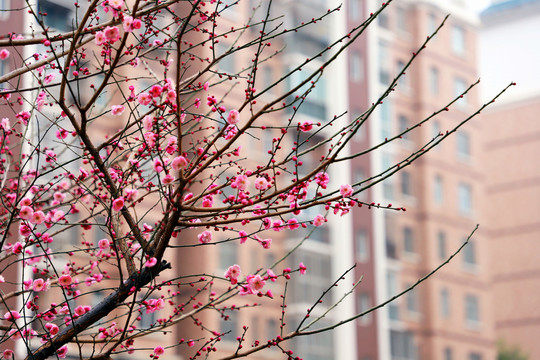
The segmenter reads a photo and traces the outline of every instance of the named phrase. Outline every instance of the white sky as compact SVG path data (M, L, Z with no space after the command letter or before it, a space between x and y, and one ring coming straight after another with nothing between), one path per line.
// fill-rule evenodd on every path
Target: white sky
M470 2L470 6L478 12L479 12L489 5L490 1L491 0L468 0L466 1Z

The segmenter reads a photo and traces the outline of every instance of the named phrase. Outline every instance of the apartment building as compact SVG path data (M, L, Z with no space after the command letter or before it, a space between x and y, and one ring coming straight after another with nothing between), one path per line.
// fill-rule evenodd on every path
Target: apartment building
M540 330L540 312L537 305L540 300L539 282L540 278L540 259L538 254L539 224L535 209L535 204L540 195L539 174L535 159L540 149L540 126L538 120L540 105L539 69L537 65L540 60L540 44L538 40L540 29L540 1L497 1L481 13L482 26L479 32L480 73L482 78L482 101L488 101L511 82L517 83L498 99L482 116L482 122L489 126L489 130L484 134L483 159L486 169L485 194L486 200L490 205L485 208L488 224L487 233L491 260L492 288L494 303L493 319L496 336L506 348L516 347L532 359L540 358L540 347L536 335Z
M357 295L358 311L363 310L386 300L408 287L447 259L456 251L483 217L483 180L480 141L484 125L476 119L465 125L438 146L385 182L372 188L366 197L372 202L407 208L405 214L387 210L372 210L366 219L363 211L354 213L355 252L366 280ZM370 28L366 39L353 47L349 53L350 91L350 106L359 106L360 113L380 96L426 39L434 33L448 13L453 14L399 81L395 90L380 106L369 121L365 137L357 139L353 152L373 146L404 132L423 119L448 106L451 99L457 98L477 79L476 54L478 21L464 1L401 1L392 3L378 18L376 26ZM469 245L452 261L428 281L371 316L357 321L358 359L466 359L473 360L494 358L495 340L493 329L488 250L485 232L478 231ZM351 172L361 177L380 173L424 148L439 135L451 130L478 107L478 91L473 89L442 113L436 115L423 125L369 154L363 163L353 163ZM348 15L349 26L356 24L378 8L378 2L350 0Z

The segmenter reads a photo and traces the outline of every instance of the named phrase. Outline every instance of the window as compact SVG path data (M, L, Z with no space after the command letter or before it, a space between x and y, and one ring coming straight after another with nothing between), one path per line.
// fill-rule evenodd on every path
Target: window
M237 253L237 247L235 242L229 241L220 244L217 248L219 248L219 265L218 269L222 270L226 270L230 266L237 264L238 260Z
M380 109L381 127L381 140L383 140L388 139L392 137L392 121L390 103L387 99L386 101L379 105Z
M404 250L405 252L410 253L415 253L415 246L414 241L413 230L409 227L404 227L403 230Z
M444 201L444 197L443 182L442 178L440 175L436 175L434 181L434 201L438 206L442 205Z
M352 21L359 21L361 18L361 7L360 0L349 0L348 5L349 3L349 10L348 8L349 14L349 19Z
M428 16L428 34L426 35L430 36L435 32L438 26L436 14L432 13L431 12Z
M329 253L319 253L298 249L290 258L290 265L295 264L296 267L301 260L310 271L310 276L295 277L292 281L291 286L289 287L291 295L291 301L297 303L302 303L311 302L317 299L328 287L332 282L332 275L330 270L332 265L332 259Z
M465 216L470 216L472 213L472 191L470 186L466 184L460 183L458 186L458 191L459 213Z
M234 18L238 15L239 7L242 2L237 0L220 0L220 5L219 9L220 13L230 18Z
M444 360L453 360L453 354L452 349L447 347L447 348L444 349Z
M407 196L412 196L412 191L411 176L409 172L407 171L403 171L402 169L401 174L401 191L402 195Z
M357 51L352 51L350 59L350 77L352 81L356 82L360 82L364 80L363 65L363 59L361 54Z
M430 68L429 77L429 85L430 91L432 95L437 95L439 91L439 72L437 68L436 67L432 67Z
M404 87L406 90L409 86L408 77L406 73L406 72L400 77L399 82L399 83L402 87L402 91ZM400 73L405 67L406 63L403 61L399 60L398 62L397 60L397 72Z
M398 130L400 134L408 130L409 128L409 122L407 117L403 115L400 115L398 118L398 125L399 129ZM410 138L410 133L407 133L402 135L402 138L405 139L409 140Z
M477 326L480 321L479 312L479 302L477 297L473 295L469 294L465 296L465 314L466 324L469 326Z
M382 28L389 29L390 26L388 13L386 10L382 12L377 16L378 21L378 25Z
M390 335L391 355L393 360L414 360L418 359L417 348L414 342L414 338L413 334L409 331L401 331L391 330Z
M387 297L390 298L397 294L398 290L398 286L397 275L395 271L387 271ZM400 318L399 313L399 306L397 301L393 301L388 304L388 313L389 319L395 321L399 321Z
M398 31L399 30L403 32L408 32L407 15L407 10L401 7L397 7L396 10L396 18Z
M268 319L266 322L266 339L263 340L269 340L274 339L279 335L278 324L276 320L274 319Z
M224 310L221 315L220 324L220 330L219 328L220 333L225 334L222 338L224 342L225 341L231 342L236 341L236 338L239 334L238 327L238 323L237 316L239 315L232 310Z
M418 313L419 311L418 296L416 288L415 288L406 293L405 298L406 296L406 304L407 312L412 313ZM406 287L408 288L413 284L407 284Z
M438 243L437 247L438 251L438 256L440 260L445 260L447 259L446 242L446 235L443 231L439 231L437 235L437 243Z
M383 85L388 85L390 82L390 68L391 66L389 61L390 57L389 52L389 45L385 42L381 41L379 44L378 65L379 63L379 82ZM383 14L380 14L379 16L379 17Z
M308 116L322 120L326 120L326 105L327 100L326 95L326 84L324 76L318 80L314 87L308 82L295 92L294 96L289 97L290 102L297 96L303 95L306 91L310 91L308 95L303 102L301 106L299 106L299 102L296 103L298 107L298 112ZM305 80L311 73L314 69L304 69L301 71L294 71L287 79L288 89L291 89L297 86Z
M460 96L462 96L462 98L456 104L464 108L467 104L467 96L466 94L462 95L467 89L467 82L463 79L459 77L455 77L457 78L454 78L454 97L456 98Z
M10 0L0 0L0 20L6 20L9 18L10 14L11 7Z
M463 248L463 262L465 266L469 267L473 267L477 265L476 252L476 246L475 241L471 239L467 245Z
M356 257L358 261L362 262L366 262L369 258L369 247L367 233L365 230L361 230L357 232L356 239Z
M386 199L390 200L394 199L394 193L393 182L391 178L390 178L383 180L383 195ZM390 154L383 154L382 157L382 171L385 171L392 167L392 159Z
M395 239L395 222L393 221L393 217L389 214L385 214L384 219L385 224L384 231L386 251L386 257L393 259L397 259L397 249Z
M266 88L270 86L275 83L274 76L274 72L272 68L273 67L267 66L263 68L262 76L263 82L259 87ZM276 91L276 87L272 87L269 91L268 89L268 94L272 94Z
M359 294L358 301L358 313L362 313L368 310L372 307L370 294L366 292L363 292ZM359 324L364 326L368 325L371 321L371 313L368 313L358 319Z
M470 146L470 138L468 134L469 133L462 132L458 132L456 135L457 154L459 159L466 160L470 157L471 153Z
M450 301L450 297L448 289L444 288L442 288L440 294L440 305L441 317L445 318L449 318L451 313Z
M229 53L223 58L219 60L218 67L219 71L228 74L235 74L235 55L233 51L233 53ZM218 57L230 51L228 45L221 43L215 45L216 50L215 51L215 56Z
M432 124L432 137L435 138L439 137L441 134L441 127L439 122L438 121L434 121ZM438 146L440 146L439 144Z
M55 28L60 31L65 32L73 30L75 25L74 20L71 9L57 4L52 1L48 0L39 0L38 5L38 9L39 13L43 14L47 14L46 16L42 15L42 19L47 27Z
M456 55L464 55L465 53L465 38L466 36L464 28L460 27L461 26L454 25L452 28L452 49Z
M477 353L470 353L468 357L468 360L482 360L482 355Z

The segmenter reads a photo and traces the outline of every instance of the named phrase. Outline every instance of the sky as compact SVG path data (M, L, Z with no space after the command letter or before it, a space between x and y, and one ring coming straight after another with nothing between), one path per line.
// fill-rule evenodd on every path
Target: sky
M468 0L466 1L470 1L471 5L470 6L478 12L479 12L489 5L490 1L491 0Z

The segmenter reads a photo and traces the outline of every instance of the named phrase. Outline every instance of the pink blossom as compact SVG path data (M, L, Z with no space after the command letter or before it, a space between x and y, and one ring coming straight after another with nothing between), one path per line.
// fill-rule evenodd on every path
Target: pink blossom
M160 97L160 96L162 92L162 87L158 85L153 85L149 91L149 94L153 97Z
M275 221L274 221L272 225L273 229L273 230L278 232L286 229L285 228L283 225L283 221L279 219Z
M98 241L99 248L102 250L109 248L110 244L108 239L102 239Z
M240 238L240 244L244 244L247 240L248 239L247 232L243 231L245 230L240 230L238 233L238 234Z
M128 201L133 201L137 198L138 194L138 190L136 189L126 189L125 192L125 200Z
M18 311L12 310L14 311L9 311L4 314L4 319L9 321L14 320L20 319L21 317L20 313Z
M352 195L353 193L353 189L351 185L347 184L344 184L340 186L340 194L344 197L348 197Z
M30 206L32 204L32 200L29 198L28 197L21 199L21 201L19 202L19 206Z
M124 31L127 32L132 32L133 30L133 17L126 15L125 15L122 22Z
M144 137L146 143L147 143L149 147L154 147L157 139L158 135L152 132L148 132L144 134Z
M209 87L209 82L205 82L203 86L203 89L206 91L208 91Z
M107 39L103 31L97 31L95 35L95 41L96 45L100 46L100 45L104 44L107 40Z
M85 314L87 311L85 307L81 305L79 306L77 306L74 310L74 311L77 316L81 316Z
M3 359L9 360L13 359L14 354L13 350L9 349L7 349L3 351L2 355Z
M113 201L112 208L113 210L118 212L119 211L124 207L124 199L123 197L119 197Z
M267 180L263 177L258 177L255 181L255 188L262 191L267 189L269 184Z
M158 355L162 355L165 351L163 347L162 346L158 346L154 348L154 354Z
M49 334L54 336L55 335L59 332L59 327L56 325L52 323L46 323L45 326L46 329L48 330Z
M48 280L46 281L40 278L39 278L33 281L33 289L35 292L46 291L50 288L49 287L50 284Z
M1 275L0 276L0 283L4 283L5 282L5 278Z
M327 173L323 172L319 172L315 177L315 182L325 190L329 182L329 176Z
M230 280L233 285L237 283L239 278L241 274L241 269L239 265L237 264L233 264L235 265L230 266L225 273L225 278L231 279Z
M259 292L265 286L265 282L263 278L259 275L248 275L246 278L247 282L249 286L253 292Z
M175 179L174 177L169 174L166 174L161 180L161 182L165 185L169 185L173 183Z
M238 111L236 110L230 110L229 115L228 113L227 121L230 125L234 125L238 123L240 119L240 115Z
M277 276L271 269L267 269L268 278L273 282L275 282L277 278Z
M104 31L105 38L112 43L116 42L120 38L120 34L119 29L115 26L113 27L107 26Z
M112 105L111 108L111 114L116 116L120 115L125 111L125 107L122 105Z
M249 183L248 178L246 175L237 175L234 182L232 182L231 187L234 188L238 188L238 190L243 191L245 191Z
M45 214L41 211L35 211L30 221L33 224L42 224L45 220Z
M147 131L151 131L153 127L153 117L149 115L148 115L143 118L143 126L146 132Z
M188 344L189 347L193 347L195 344L194 340L189 340L187 344Z
M272 241L273 240L269 238L267 239L261 240L260 243L263 247L265 249L269 249L271 245Z
M62 286L67 286L71 284L72 282L72 277L69 275L63 275L58 278L58 283Z
M31 235L31 228L25 224L21 224L19 227L19 234L24 237L27 237Z
M307 120L300 124L299 125L299 129L304 132L308 132L308 131L312 130L313 126L313 122L311 120Z
M326 219L322 214L321 216L320 214L316 216L313 221L313 225L318 227L319 226L323 225L326 221Z
M28 206L22 206L19 212L19 217L25 220L29 220L32 218L33 214L34 213L32 208Z
M124 0L109 0L108 3L108 5L117 10L119 10L124 4Z
M156 265L157 263L157 259L155 257L151 257L144 265L146 267L152 267Z
M204 197L202 202L202 206L206 208L209 208L213 206L213 197L210 195L208 195Z
M188 165L188 162L186 158L182 156L177 156L172 160L171 165L173 170L178 171L184 168Z
M132 28L136 30L141 28L142 26L142 21L139 19L134 19L132 24Z
M0 124L0 128L1 128L5 131L9 131L11 129L10 122L8 118L2 118Z
M152 101L152 97L149 93L143 92L137 96L137 100L141 105L145 106L149 105Z
M162 161L158 158L157 158L155 159L154 160L154 170L158 173L162 171L163 171L163 165Z
M5 60L9 57L10 53L9 50L5 49L1 49L3 50L0 50L0 60Z
M67 345L63 345L60 349L57 350L56 355L60 358L66 358L68 351Z
M306 267L303 263L304 262L300 262L299 267L300 272L302 275L306 273L307 268Z
M297 219L295 218L291 218L293 219L289 219L287 223L288 227L290 230L294 230L298 228L299 228L299 224Z
M12 247L11 249L14 254L20 254L22 251L24 246L23 245L21 242L16 242Z
M198 239L201 244L208 243L212 241L212 232L208 231L205 231L198 235Z
M234 126L233 125L229 125L225 130L225 134L224 137L226 140L230 140L231 139L238 133L238 129Z

